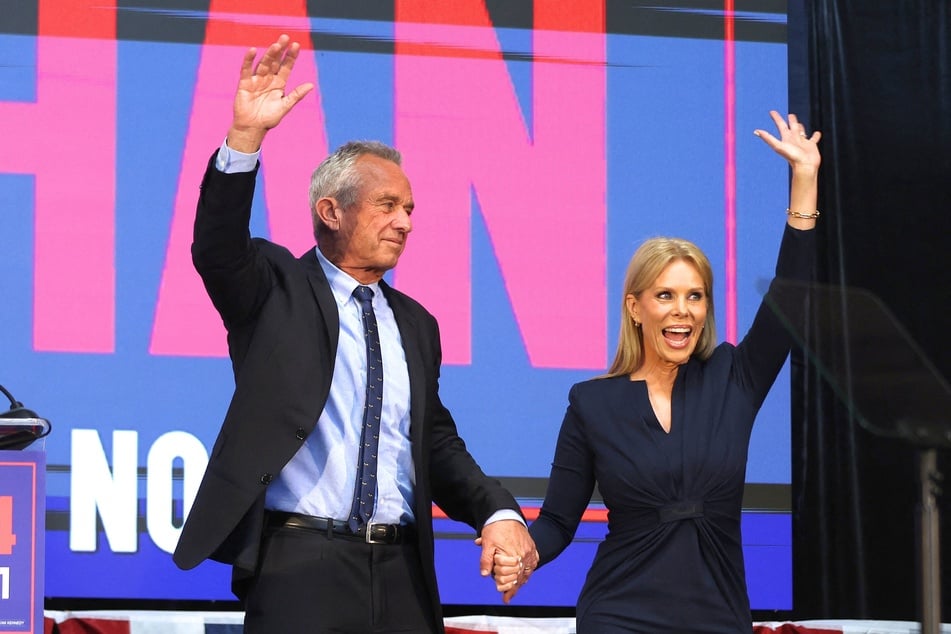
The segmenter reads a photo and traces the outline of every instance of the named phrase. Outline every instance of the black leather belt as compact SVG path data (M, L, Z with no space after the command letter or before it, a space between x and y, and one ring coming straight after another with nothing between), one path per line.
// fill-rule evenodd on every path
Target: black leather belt
M267 525L273 528L291 528L307 530L324 534L330 539L340 538L372 544L399 544L409 540L412 526L393 524L371 524L361 527L355 532L350 529L347 523L343 521L295 513L275 511L267 511Z

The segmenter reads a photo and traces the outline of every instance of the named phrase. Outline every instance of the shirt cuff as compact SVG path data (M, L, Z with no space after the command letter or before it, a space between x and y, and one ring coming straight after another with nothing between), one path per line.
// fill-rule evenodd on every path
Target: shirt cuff
M227 144L226 138L218 152L215 163L216 168L220 171L226 173L234 173L249 172L254 170L260 157L260 150L250 154L244 153L230 148Z
M524 526L527 526L524 520L518 512L510 509L502 509L492 514L484 524L483 527L495 522L503 520L515 520L519 522Z

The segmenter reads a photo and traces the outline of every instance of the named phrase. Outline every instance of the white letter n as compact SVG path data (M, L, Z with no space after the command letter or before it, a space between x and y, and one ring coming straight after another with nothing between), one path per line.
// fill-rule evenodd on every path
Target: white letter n
M73 429L71 437L70 532L70 549L74 552L94 552L97 546L96 529L97 510L106 536L112 552L137 552L137 431L114 431L112 438L112 468L111 472L97 430Z

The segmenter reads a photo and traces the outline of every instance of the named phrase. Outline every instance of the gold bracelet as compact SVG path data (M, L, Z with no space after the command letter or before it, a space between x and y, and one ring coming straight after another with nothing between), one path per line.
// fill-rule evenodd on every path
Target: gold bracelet
M793 217L797 218L806 219L816 219L821 215L818 209L813 213L809 214L793 211L788 208L786 210L786 214Z

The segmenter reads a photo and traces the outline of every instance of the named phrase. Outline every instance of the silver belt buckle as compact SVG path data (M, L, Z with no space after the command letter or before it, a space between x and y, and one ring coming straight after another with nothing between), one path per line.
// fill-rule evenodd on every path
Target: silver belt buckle
M373 528L379 524L367 523L365 530L365 542L369 544L385 544L385 541L378 541L373 538ZM384 528L383 534L384 538L386 535L386 531Z

